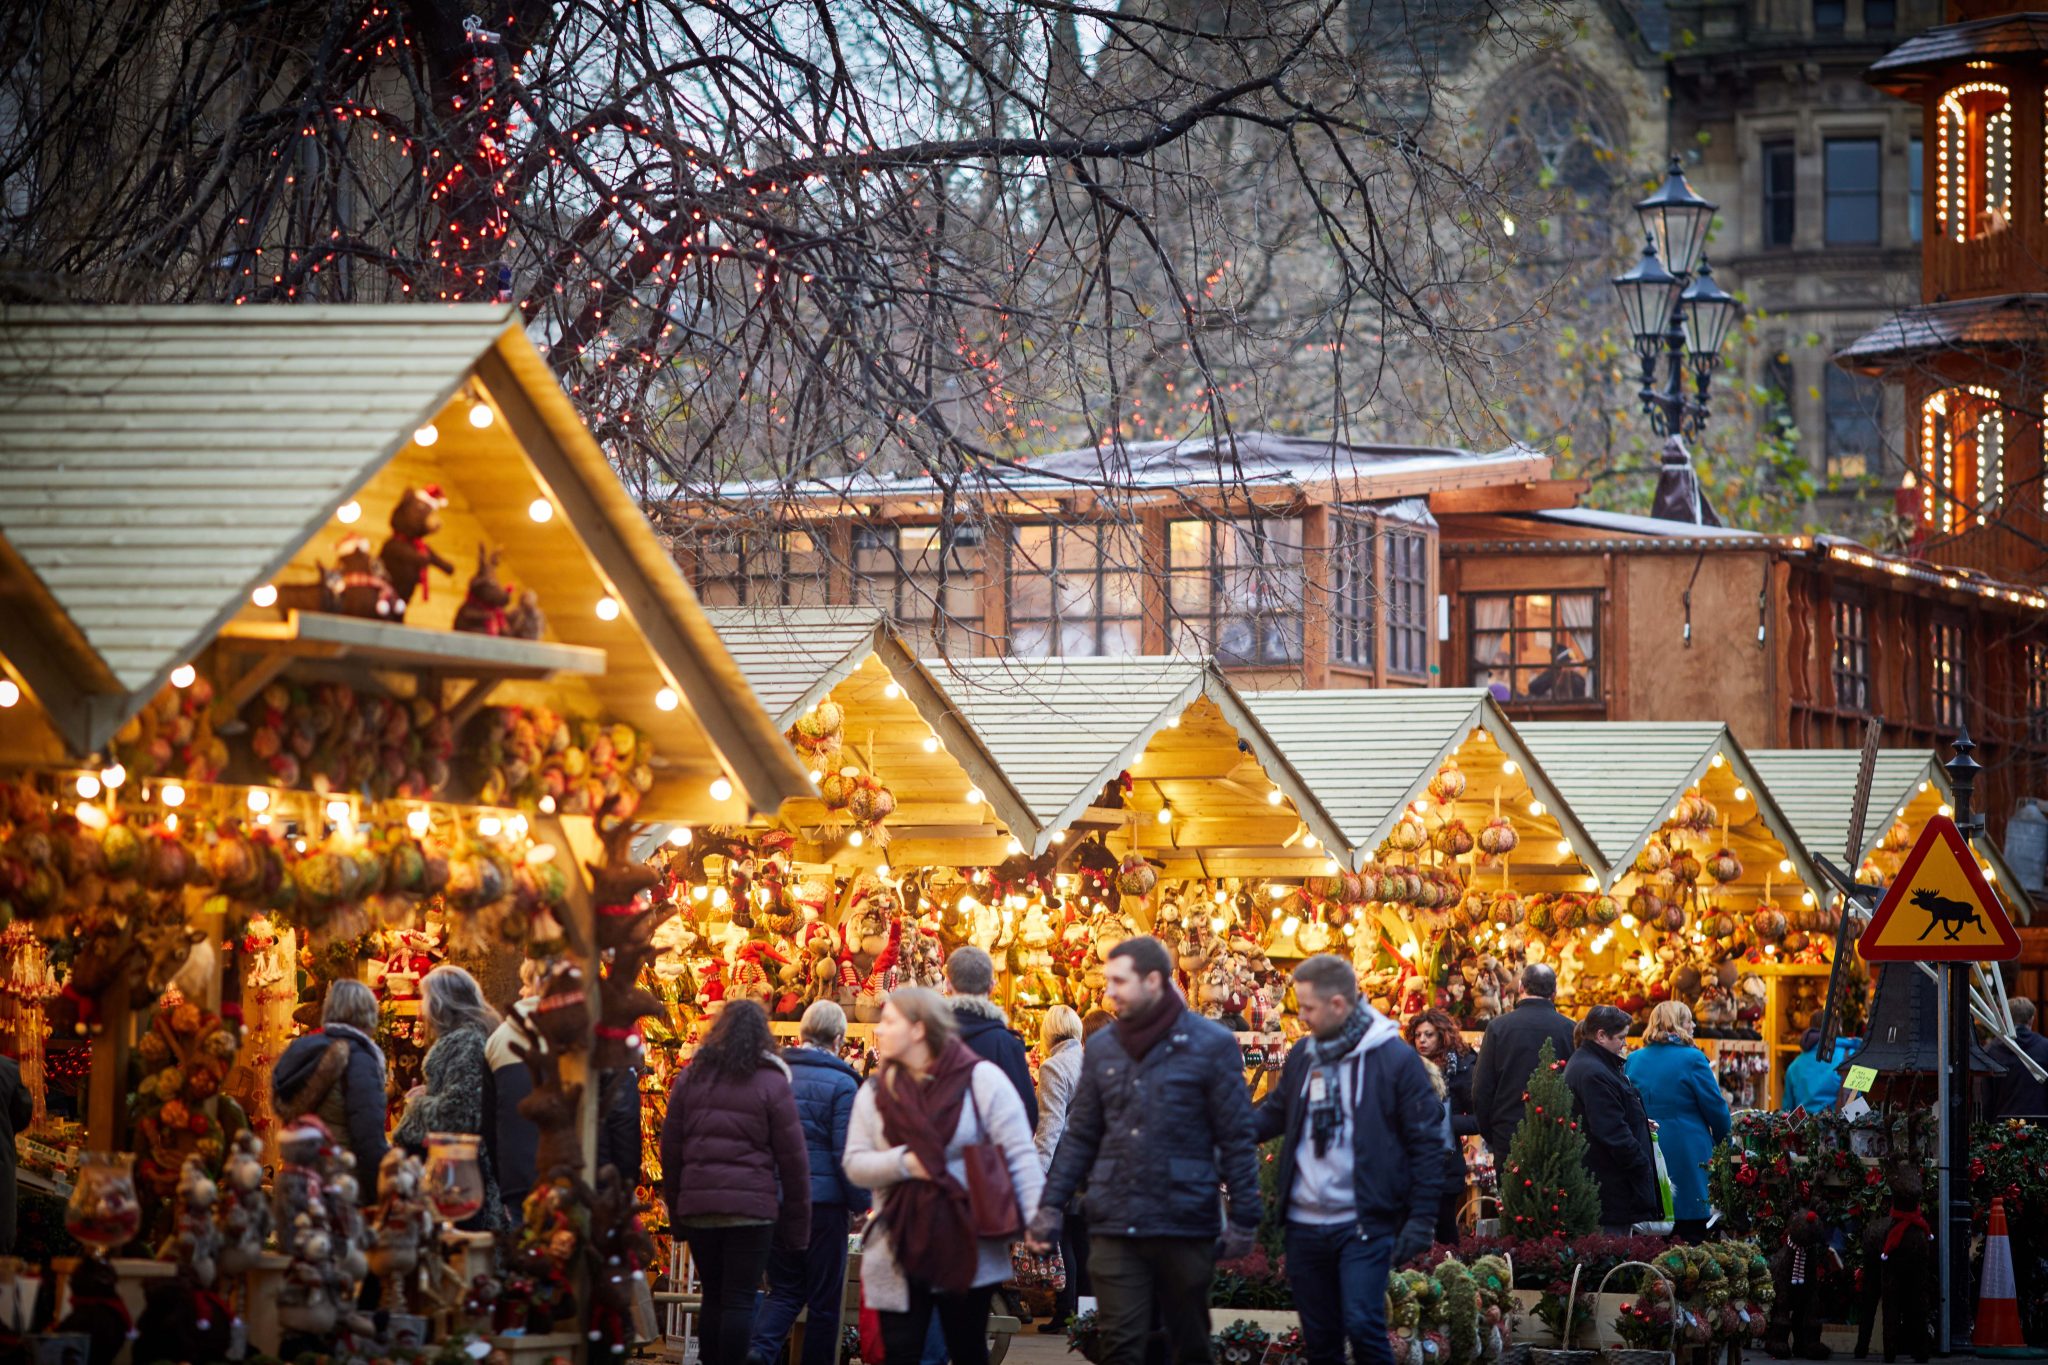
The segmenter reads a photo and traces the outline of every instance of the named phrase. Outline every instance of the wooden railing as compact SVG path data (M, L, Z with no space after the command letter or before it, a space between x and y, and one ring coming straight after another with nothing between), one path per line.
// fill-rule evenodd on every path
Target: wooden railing
M1951 299L2048 289L2048 232L2039 224L2029 230L2016 222L1994 232L1959 243L1949 239L1928 243L1923 253L1923 289L1930 300L1940 297Z

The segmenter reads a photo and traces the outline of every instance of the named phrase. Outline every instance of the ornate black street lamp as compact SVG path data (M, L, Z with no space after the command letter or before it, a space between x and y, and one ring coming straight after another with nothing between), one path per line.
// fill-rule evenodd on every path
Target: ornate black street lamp
M1686 180L1678 157L1672 156L1664 184L1635 207L1646 233L1641 257L1630 270L1613 279L1642 367L1641 403L1660 437L1693 435L1703 428L1709 416L1707 396L1723 345L1741 306L1714 282L1704 251L1708 230L1718 206L1699 197ZM1694 381L1695 395L1688 397L1684 379L1689 369ZM1667 362L1660 389L1658 367L1660 351Z

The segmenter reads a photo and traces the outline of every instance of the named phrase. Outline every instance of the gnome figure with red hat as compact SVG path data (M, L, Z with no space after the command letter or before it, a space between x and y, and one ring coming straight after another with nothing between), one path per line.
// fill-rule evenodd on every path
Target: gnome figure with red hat
M409 605L416 588L424 599L429 597L428 572L430 568L451 576L455 566L432 549L426 539L441 529L441 511L449 503L438 484L406 489L389 515L392 534L381 549L380 559L398 596Z

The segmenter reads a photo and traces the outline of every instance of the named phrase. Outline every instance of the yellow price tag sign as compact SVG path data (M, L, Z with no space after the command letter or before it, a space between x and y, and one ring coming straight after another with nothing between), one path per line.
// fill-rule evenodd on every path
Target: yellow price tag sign
M1841 1088L1846 1091L1856 1093L1866 1093L1874 1084L1878 1077L1876 1068L1865 1066L1852 1066L1845 1075Z

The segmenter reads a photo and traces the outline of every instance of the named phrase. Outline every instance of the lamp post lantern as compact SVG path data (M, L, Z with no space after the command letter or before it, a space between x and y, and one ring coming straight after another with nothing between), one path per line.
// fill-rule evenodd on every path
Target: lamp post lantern
M1642 365L1641 403L1660 437L1696 434L1709 420L1708 393L1722 348L1741 306L1715 282L1704 251L1709 226L1718 206L1699 197L1686 180L1678 157L1672 156L1663 185L1635 206L1646 236L1641 256L1628 271L1612 280ZM1685 380L1690 372L1694 393L1688 396ZM1659 356L1665 361L1660 386Z

